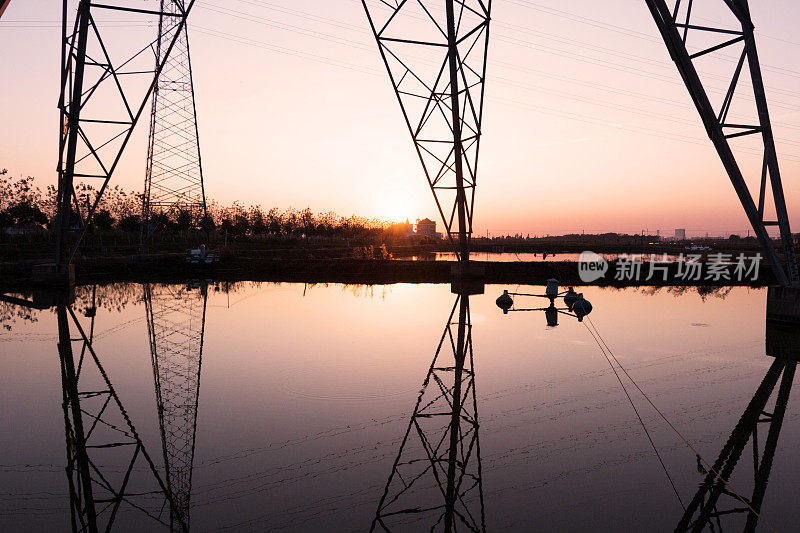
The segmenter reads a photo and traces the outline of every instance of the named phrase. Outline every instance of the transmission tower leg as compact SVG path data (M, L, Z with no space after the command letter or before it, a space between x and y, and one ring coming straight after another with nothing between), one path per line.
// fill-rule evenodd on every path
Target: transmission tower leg
M56 272L62 274L66 273L70 260L69 245L69 231L71 222L73 189L79 128L75 126L79 123L83 96L83 85L89 24L90 0L81 0L78 7L75 40L68 46L66 32L66 19L68 0L63 0L63 8L64 42L62 42L61 95L61 132L59 156L59 170L56 225L57 229L56 250ZM65 103L63 91L70 89L69 77L73 77L68 107ZM66 153L63 151L66 142Z
M748 514L744 531L753 531L757 523L767 486L796 368L796 361L775 359L711 469L706 473L704 481L687 507L675 531L702 531L709 525L713 530L714 522L734 514ZM753 442L753 486L752 495L748 500L732 491L728 484L748 442ZM759 454L758 445L758 424L769 424L769 429L763 451ZM772 413L765 412L766 406L780 378L780 385ZM720 509L720 503L732 503L734 508Z
M446 0L447 33L448 39L448 57L452 114L455 171L456 185L456 206L458 213L459 261L465 263L469 261L469 239L466 216L466 195L464 186L463 159L464 154L463 149L461 125L463 120L461 114L461 107L459 101L459 66L457 33L454 10L454 0Z
M97 517L94 502L90 468L86 446L86 441L78 387L78 380L75 368L68 315L65 304L59 304L56 309L58 325L59 337L58 348L61 364L63 399L67 444L67 470L70 489L71 512L74 531L86 531L97 533ZM77 485L73 477L77 470Z
M765 94L747 0L726 0L724 4L737 21L736 27L710 27L691 24L692 2L681 4L681 0L672 0L673 9L669 9L665 0L645 0L667 47L702 119L708 134L716 149L775 276L781 285L800 286L800 276L791 233ZM694 62L696 58L721 51L727 52L731 47L741 47L741 54L726 95L718 112L711 102ZM729 140L746 135L759 135L763 144L763 165L758 206L754 200ZM752 95L757 113L752 124L731 123L727 121L734 95L746 91L741 76L746 61L752 84ZM699 34L725 35L725 41L690 54L687 44L688 36ZM767 226L778 226L783 247L784 263L780 260L767 230ZM764 217L764 205L767 194L767 174L769 181L777 221L767 221Z

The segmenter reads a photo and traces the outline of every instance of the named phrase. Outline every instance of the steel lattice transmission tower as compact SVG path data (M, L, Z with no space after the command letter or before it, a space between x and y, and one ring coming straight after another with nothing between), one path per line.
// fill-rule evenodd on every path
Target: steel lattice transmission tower
M152 216L156 214L176 215L188 212L193 226L200 226L206 215L206 206L192 74L187 27L179 28L179 20L174 15L185 8L183 0L161 0L161 14L159 22L159 36L156 52L156 61L165 63L153 92L142 214L142 240L146 240L154 231ZM166 56L172 38L177 31L177 39L171 52Z
M449 238L461 261L468 261L481 133L491 0L398 0L374 2L371 7L362 0L366 13L417 152Z
M189 520L196 427L203 345L207 292L204 285L197 291L191 291L184 287L146 284L144 289L149 338L166 475L167 487L174 501L171 523L173 531L182 524L189 525Z
M777 156L753 31L754 27L747 0L717 0L699 3L688 0L645 0L699 113L775 275L782 285L800 286L800 279L782 186ZM711 59L722 56L724 62L732 52L737 60L731 63L725 78L727 83L721 98L714 98L706 88L711 77L720 77ZM758 151L762 156L761 165L749 170L741 157L736 156L744 150ZM784 261L780 260L767 230L769 226L778 226L783 247ZM758 199L754 200L749 186L759 187ZM720 20L722 16L725 21L706 25L707 19Z
M430 366L372 524L371 530L408 530L408 519L422 522L425 529L447 531L485 531L485 523L480 453L469 303L469 296L461 293L456 300Z
M62 41L60 110L57 215L56 219L57 239L56 265L58 272L66 272L88 227L148 100L157 79L179 36L195 0L162 2L162 8L148 9L148 3L142 2L135 5L121 0L107 0L102 3L93 3L88 0L64 0L62 6ZM122 17L145 29L132 34L104 29L104 23ZM95 182L98 193L92 199L78 201L75 186L75 179ZM150 26L166 16L170 21L169 28L152 38ZM74 25L68 27L67 20L70 13L76 13Z

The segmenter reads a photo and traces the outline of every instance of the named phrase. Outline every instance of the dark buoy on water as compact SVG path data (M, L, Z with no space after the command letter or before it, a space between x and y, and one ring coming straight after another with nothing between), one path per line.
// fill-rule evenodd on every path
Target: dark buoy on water
M555 305L551 304L545 311L545 315L547 324L547 326L552 327L558 327L558 311Z
M513 304L513 300L509 294L507 290L504 290L503 294L496 299L496 305L501 309L502 309L504 314L507 314L509 310Z
M575 303L579 299L579 295L574 291L573 287L569 287L568 291L563 297L564 302L567 307L569 311L572 311Z
M588 300L584 299L582 293L578 295L578 299L573 303L572 310L575 314L579 322L582 322L582 319L592 311L592 305Z
M559 291L559 287L558 280L554 278L549 278L547 282L545 290L545 294L549 299L552 305L558 295Z

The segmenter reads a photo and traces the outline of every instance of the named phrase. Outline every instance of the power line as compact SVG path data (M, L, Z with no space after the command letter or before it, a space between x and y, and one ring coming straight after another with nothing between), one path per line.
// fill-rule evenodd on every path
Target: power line
M671 140L702 146L707 146L705 139L685 136L644 127L633 126L616 123L612 124L606 119L565 111L559 108L522 102L505 98L488 96L487 101L493 102L512 107L535 110L540 112L591 124L634 132ZM196 32L242 44L315 61L361 73L376 76L381 75L377 70L356 64L340 61L331 57L279 46L263 41L247 38L210 28L194 25L192 27ZM742 153L756 157L760 157L760 152L743 147L739 149ZM787 161L800 162L800 158L791 154L784 154L783 159ZM500 83L514 83L504 79L500 78ZM602 104L612 108L619 104ZM689 125L689 121L681 119L671 119L684 122ZM635 110L639 113L647 113L642 110ZM625 111L632 111L629 106Z

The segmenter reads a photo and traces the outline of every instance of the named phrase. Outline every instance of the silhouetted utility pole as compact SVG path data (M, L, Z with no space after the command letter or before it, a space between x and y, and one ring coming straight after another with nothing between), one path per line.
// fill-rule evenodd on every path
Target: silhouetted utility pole
M58 273L65 274L83 238L158 78L194 4L194 0L163 2L161 11L127 6L119 3L100 4L79 0L74 27L67 26L71 0L62 0L62 47L61 70L58 183L56 225L57 233L55 268ZM153 22L167 16L173 21L167 34L126 41L111 39L113 32L105 33L95 14L101 19L107 13L131 15L144 22ZM82 211L75 192L75 179L94 181L97 192L88 209ZM162 47L154 66L150 52L155 49L156 41Z
M151 214L183 215L190 217L190 224L195 227L203 225L207 215L201 159L187 27L176 28L181 19L176 17L183 5L183 1L161 0L161 15L159 19L159 35L156 52L156 64L164 60L173 36L178 31L177 39L168 59L164 64L153 92L142 211L142 243L145 244L154 231Z
M473 214L482 118L491 0L424 0L391 4L382 1L371 7L361 0L417 152L450 241L461 262L468 263L473 224Z
M782 186L777 157L753 31L753 26L747 0L723 0L719 2L737 22L730 24L692 24L692 1L670 0L671 10L666 0L645 0L669 51L704 123L707 133L718 153L775 276L782 285L800 286L800 279ZM738 51L738 59L725 96L716 106L711 102L695 63L696 58L717 53L728 54L733 50ZM763 156L758 203L754 201L729 139L758 134L763 148ZM783 246L784 262L780 260L767 231L768 226L778 226ZM765 203L767 199L768 177L776 220L765 220ZM748 109L734 103L741 101L740 95L744 95Z

